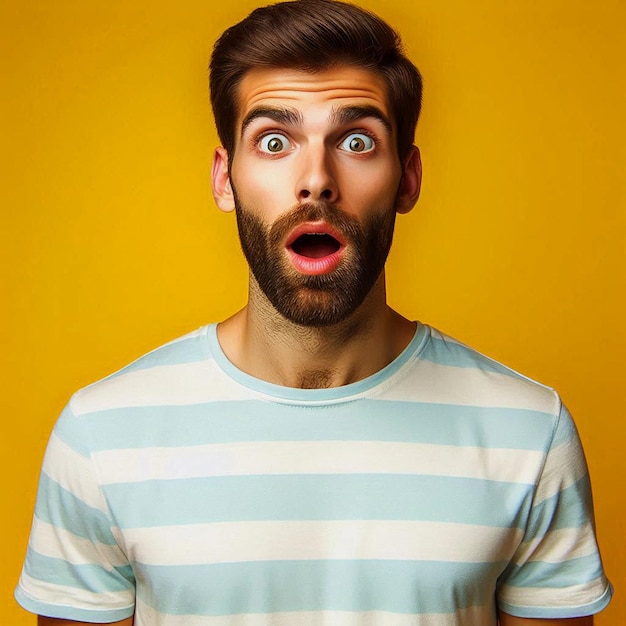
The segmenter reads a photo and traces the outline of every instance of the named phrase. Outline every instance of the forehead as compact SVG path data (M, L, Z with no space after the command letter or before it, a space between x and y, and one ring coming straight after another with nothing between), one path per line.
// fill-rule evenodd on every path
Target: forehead
M264 106L284 106L301 109L311 105L329 106L348 105L373 106L379 108L387 117L391 118L387 97L386 85L381 77L372 70L342 66L318 72L309 72L291 69L272 68L254 69L245 74L239 86L238 95L239 106L237 128L241 128L242 121L252 110Z

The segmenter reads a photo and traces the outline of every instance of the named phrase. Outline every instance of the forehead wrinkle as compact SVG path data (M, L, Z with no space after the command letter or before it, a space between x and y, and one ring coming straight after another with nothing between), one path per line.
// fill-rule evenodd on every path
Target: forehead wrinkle
M300 111L286 107L262 105L254 108L245 115L242 124L241 133L242 135L253 120L260 118L266 118L274 121L278 123L290 126L303 126L303 117Z
M372 118L381 122L390 135L392 132L392 126L390 120L378 107L371 105L339 105L333 107L331 111L330 118L331 122L336 125L343 125L367 118Z

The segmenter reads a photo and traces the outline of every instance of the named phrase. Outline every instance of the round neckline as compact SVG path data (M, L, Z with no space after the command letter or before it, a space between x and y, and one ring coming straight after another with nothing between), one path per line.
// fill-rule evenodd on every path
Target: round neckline
M391 378L396 376L413 357L420 353L427 339L428 335L426 326L417 321L415 333L408 345L396 358L383 368L370 376L350 384L334 387L319 389L305 389L284 386L262 380L244 372L234 365L223 352L217 336L217 322L206 326L205 336L209 355L213 358L224 374L239 384L276 402L314 405L350 401L370 391L383 383L389 382Z

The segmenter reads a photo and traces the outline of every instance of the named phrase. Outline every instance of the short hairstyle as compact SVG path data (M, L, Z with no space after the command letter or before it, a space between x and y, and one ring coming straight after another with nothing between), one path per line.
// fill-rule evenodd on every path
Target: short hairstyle
M397 148L401 161L406 156L414 140L414 134L421 106L422 80L418 69L404 54L399 34L379 17L357 6L335 0L292 0L256 9L240 22L226 30L215 44L210 64L210 83L211 103L220 140L232 159L236 142L236 122L238 114L238 90L241 80L248 71L260 68L282 68L316 72L345 65L371 70L383 78L391 111L397 130Z

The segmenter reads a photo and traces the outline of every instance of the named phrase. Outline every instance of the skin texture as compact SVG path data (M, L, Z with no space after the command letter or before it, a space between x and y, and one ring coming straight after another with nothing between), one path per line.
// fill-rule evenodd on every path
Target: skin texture
M269 229L286 214L309 202L326 202L356 220L363 228L372 218L388 219L412 209L419 195L421 172L419 152L414 146L402 163L398 157L395 131L382 80L371 71L342 67L314 74L288 69L253 70L247 74L239 88L240 104L235 155L229 155L222 147L216 150L213 169L213 191L219 209L234 211L237 203ZM382 271L358 307L337 322L320 328L296 324L276 310L254 276L250 275L248 306L218 327L219 340L228 358L243 371L270 382L293 387L340 386L367 377L385 366L404 349L414 334L415 325L388 308ZM375 147L363 152L347 150L346 139L355 134L374 137ZM286 149L275 155L263 150L263 138L269 135L282 137ZM289 261L287 248L282 244L275 249L287 274L297 280L299 271ZM355 252L348 240L344 255L348 258ZM310 297L303 291L298 298ZM276 115L277 110L288 114Z
M394 211L376 212L363 223L354 216L327 202L302 203L283 215L268 229L261 218L238 202L237 220L241 245L255 280L274 308L293 323L305 326L331 326L345 319L361 304L382 272L392 241L395 217ZM295 239L293 254L285 255L285 243ZM303 245L298 234L318 230L330 234L305 235ZM320 256L304 257L294 250Z

